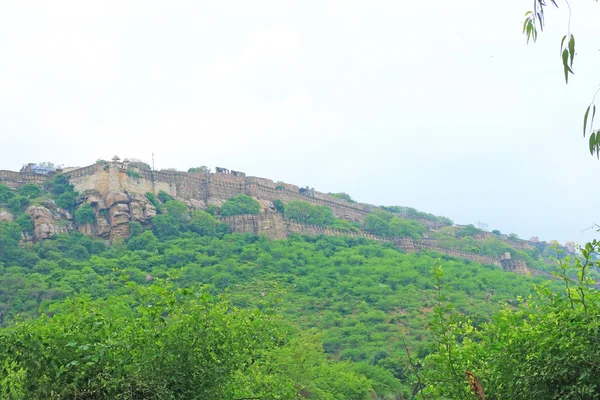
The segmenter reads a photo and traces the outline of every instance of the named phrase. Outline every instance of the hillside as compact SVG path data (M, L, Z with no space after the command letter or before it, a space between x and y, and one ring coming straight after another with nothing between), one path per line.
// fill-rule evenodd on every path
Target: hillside
M319 368L336 368L337 362L364 382L365 393L382 398L405 398L414 388L403 342L417 358L426 356L434 347L425 322L436 303L437 284L430 270L440 264L444 266L443 289L448 300L478 327L505 303L516 305L516 297L531 294L531 284L545 281L544 271L552 267L542 256L547 247L466 226L454 226L450 220L406 208L362 205L331 195L235 173L200 173L156 172L128 166L117 160L76 170L47 175L24 172L0 173L0 322L9 329L15 320L62 314L63 301L70 296L87 296L92 299L128 298L132 286L153 287L168 279L181 289L205 285L205 291L213 297L227 292L232 305L244 310L264 308L267 299L289 325L286 337L300 340L305 332L321 332L314 339ZM313 387L312 393L327 389Z

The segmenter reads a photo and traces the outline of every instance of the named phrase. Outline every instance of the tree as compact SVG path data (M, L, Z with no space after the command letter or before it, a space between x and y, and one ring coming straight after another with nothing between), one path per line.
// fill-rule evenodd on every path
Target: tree
M356 203L356 201L352 199L352 198L349 194L342 192L338 193L328 193L330 196L335 197L340 199L345 200L351 203Z
M206 166L203 165L198 167L189 168L187 172L190 173L199 173L197 172L206 173L210 173L211 171L211 169Z
M279 199L277 199L273 201L273 205L274 207L279 213L284 214L285 210L285 206L283 202Z
M550 289L549 283L535 288L535 294L520 299L517 307L507 305L492 318L492 322L483 324L477 329L464 317L452 310L452 305L444 302L439 288L438 304L430 321L431 329L437 340L436 351L425 358L423 372L426 395L442 398L467 398L467 385L462 373L467 370L477 376L488 399L596 399L600 390L600 365L596 362L600 356L600 342L597 338L597 333L600 328L600 294L593 285L589 272L598 265L593 256L600 246L600 242L594 240L586 245L572 266L561 261L558 276L565 285L562 293ZM440 288L439 278L436 287Z
M0 331L0 376L2 398L144 398L149 399L182 398L191 399L212 398L225 389L236 374L246 375L247 368L265 351L276 346L280 336L272 313L255 309L241 310L234 307L223 297L213 298L204 290L175 289L166 284L146 287L130 283L128 296L114 296L96 301L80 296L67 301L53 318L42 316L36 320L21 322ZM19 395L13 397L5 397L11 392Z
M26 184L21 187L19 191L21 195L27 198L32 199L39 197L41 193L41 191L40 187L34 184Z
M10 188L2 184L0 184L0 203L5 203L10 199L15 196L15 195Z
M260 203L253 198L247 195L243 194L239 194L227 200L222 206L221 209L221 215L226 216L240 215L249 214L259 214L261 209Z
M92 224L96 222L96 215L93 209L90 204L84 203L75 211L74 216L77 224L81 225Z
M328 225L332 223L334 219L333 212L329 207L314 205L307 202L297 200L288 203L285 207L285 211L284 214L286 218L303 223L319 225Z
M163 203L165 203L170 200L173 200L172 196L171 196L166 192L162 190L160 190L157 196L159 200Z
M595 154L600 160L600 129L594 129L594 122L596 111L595 99L600 92L600 87L594 94L591 101L584 114L583 123L583 136L589 135L589 150L592 156ZM525 14L526 18L523 27L523 32L527 37L527 43L532 38L534 42L537 40L538 30L543 31L545 24L545 7L547 7L546 0L534 0L534 8ZM560 53L564 74L565 81L568 85L569 74L574 75L573 64L576 53L575 44L575 38L571 31L571 7L567 1L567 6L569 9L569 20L567 26L567 32L563 37L560 44ZM558 8L557 0L550 0L551 4Z

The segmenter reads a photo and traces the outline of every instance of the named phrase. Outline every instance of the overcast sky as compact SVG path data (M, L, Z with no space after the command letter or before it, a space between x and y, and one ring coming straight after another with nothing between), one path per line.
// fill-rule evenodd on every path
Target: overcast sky
M197 165L221 166L326 192L345 191L363 203L410 206L450 218L461 225L483 220L491 228L529 238L583 241L600 235L583 229L597 222L597 179L600 162L588 155L586 140L582 138L582 116L600 82L600 5L590 0L573 1L572 31L577 41L576 76L565 86L559 54L560 42L569 22L566 7L547 10L547 28L535 44L527 44L521 32L525 12L532 6L532 0L483 1L479 0L377 1L122 1L95 1L0 1L0 169L18 170L25 162L50 161L67 166L85 166L100 158L135 157L150 161L154 151L157 169L171 167L184 170Z

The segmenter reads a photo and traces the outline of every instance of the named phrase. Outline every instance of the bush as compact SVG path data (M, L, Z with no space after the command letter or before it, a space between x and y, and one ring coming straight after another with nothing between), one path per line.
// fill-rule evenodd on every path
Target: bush
M225 202L221 208L221 215L228 216L236 215L253 214L259 214L261 208L259 203L253 198L247 195L243 194L238 194Z
M277 199L273 201L273 204L275 208L279 213L284 214L285 210L285 206L283 202L281 200Z
M162 190L161 189L158 193L158 199L163 203L165 203L170 200L173 200L173 198L166 192Z
M216 205L210 204L212 205L208 205L205 211L210 214L212 215L216 215L220 214L220 209Z
M21 213L24 209L30 205L30 200L25 197L19 196L15 196L10 199L6 204L8 209L15 215Z
M351 203L356 203L356 201L352 199L350 195L346 193L342 192L338 193L328 193L330 196L347 201Z
M378 235L392 237L410 237L416 239L421 238L426 229L423 225L413 220L400 218L387 212L378 210L367 215L364 220L364 229L369 232Z
M170 200L165 203L165 207L168 217L178 223L186 223L189 219L189 211L188 207L184 204L178 201Z
M285 208L285 217L292 220L303 223L319 225L329 225L333 222L334 218L332 210L328 207L324 206L313 205L307 202L301 201L293 201L288 203Z
M131 284L131 296L112 296L97 301L81 296L64 303L61 312L51 318L45 316L3 329L0 333L0 352L4 366L0 370L0 381L8 385L0 390L12 391L17 396L7 398L39 399L62 398L102 399L119 398L172 399L196 399L213 398L238 372L248 369L254 356L274 347L273 336L276 332L275 320L269 313L256 310L239 310L223 299L213 299L207 293L186 289L179 290L155 286L147 288Z
M60 195L66 191L72 191L73 189L72 185L70 185L67 177L61 174L58 174L51 180L45 183L45 188L52 194L56 196Z
M93 209L89 203L85 203L75 211L74 216L76 221L78 225L92 224L96 222L96 215Z
M26 214L21 214L20 216L16 218L15 223L17 223L20 227L23 232L32 233L33 233L34 229L34 225L32 221L30 216Z
M190 173L196 173L200 172L205 173L210 173L211 171L211 169L206 166L202 165L204 166L189 168L187 172Z
M2 184L0 184L0 203L5 203L10 199L14 197L15 195L10 188Z
M216 219L210 214L206 212L200 211L194 211L191 219L188 224L188 229L193 232L197 233L203 236L212 236L216 235L218 227L220 222Z
M148 200L155 208L158 214L162 213L163 211L163 207L162 205L153 193L149 192L148 191L145 195L145 196Z
M127 173L127 176L132 178L137 179L141 178L141 176L138 172L131 170L127 170L126 175Z
M76 205L77 193L72 191L65 191L60 195L56 201L56 204L60 207L64 209L72 212L74 209Z
M41 191L40 187L34 184L27 184L23 186L22 186L19 191L21 195L27 198L32 199L39 197L41 193Z
M129 224L130 238L133 238L138 236L145 231L144 230L144 229L140 222L136 221L131 221Z

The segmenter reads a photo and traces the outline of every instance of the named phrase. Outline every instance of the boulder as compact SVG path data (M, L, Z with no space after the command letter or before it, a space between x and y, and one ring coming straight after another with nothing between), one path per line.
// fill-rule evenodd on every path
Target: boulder
M106 207L110 208L115 204L127 204L131 201L130 200L126 193L118 192L111 192L107 195L106 200Z
M110 236L111 231L111 227L109 223L104 216L100 215L97 215L96 224L96 231L98 236L104 238L109 238Z
M87 191L82 197L83 202L85 202L89 204L95 209L99 210L108 208L104 199L102 195L97 191Z
M130 205L130 210L131 220L134 221L142 221L146 219L145 212L145 203L138 201L132 201Z
M31 206L25 211L31 218L34 225L34 237L36 241L47 239L58 234L67 232L67 228L58 224L54 219L51 212L46 207L40 206Z
M109 218L110 226L113 227L124 224L128 224L130 220L129 207L127 204L115 204L110 208L109 213Z
M0 210L0 222L4 221L5 222L13 222L14 220L14 216L9 212L4 210Z

